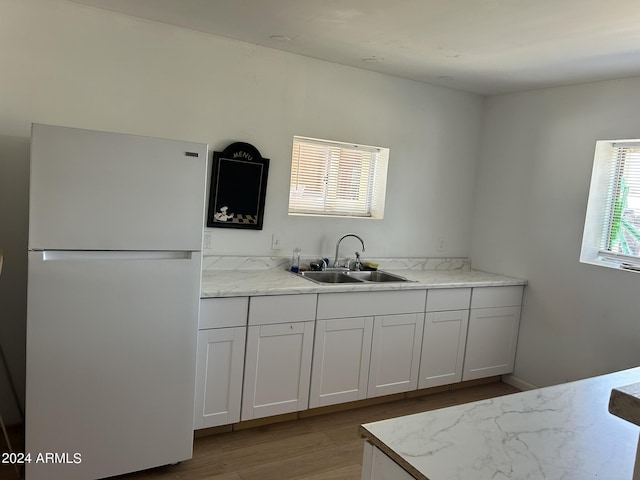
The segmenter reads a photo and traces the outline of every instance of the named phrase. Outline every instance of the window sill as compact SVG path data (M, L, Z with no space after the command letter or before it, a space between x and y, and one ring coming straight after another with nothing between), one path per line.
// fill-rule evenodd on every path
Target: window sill
M633 273L640 273L640 265L633 265L611 259L606 259L602 257L598 256L591 259L580 259L580 262L583 263L618 270L625 271Z
M338 219L341 218L357 219L368 220L383 220L383 216L374 215L368 216L361 216L339 215L322 214L310 213L288 212L288 216L313 217L318 217Z

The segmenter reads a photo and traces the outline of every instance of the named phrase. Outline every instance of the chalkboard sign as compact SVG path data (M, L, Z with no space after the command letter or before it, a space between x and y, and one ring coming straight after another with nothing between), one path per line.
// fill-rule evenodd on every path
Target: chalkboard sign
M221 152L214 152L213 159L207 223L208 227L251 229L262 230L263 222L269 159L263 158L258 150L252 144L241 142L234 142Z

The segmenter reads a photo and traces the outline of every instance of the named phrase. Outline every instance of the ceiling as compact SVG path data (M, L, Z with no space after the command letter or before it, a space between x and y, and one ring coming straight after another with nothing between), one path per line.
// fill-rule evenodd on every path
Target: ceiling
M489 95L610 79L640 76L640 0L70 0L75 2L341 64L475 93Z

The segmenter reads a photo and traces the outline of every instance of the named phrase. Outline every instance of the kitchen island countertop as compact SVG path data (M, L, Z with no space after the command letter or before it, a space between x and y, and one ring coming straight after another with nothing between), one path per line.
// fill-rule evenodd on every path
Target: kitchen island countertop
M361 427L362 435L415 478L424 480L485 479L510 479L583 480L590 479L623 480L632 478L638 438L638 427L611 414L608 410L609 399L612 389L640 381L640 367L584 380L518 393L502 397L366 424Z
M613 414L636 425L640 426L640 383L635 383L630 385L617 387L612 390L609 405L609 411Z

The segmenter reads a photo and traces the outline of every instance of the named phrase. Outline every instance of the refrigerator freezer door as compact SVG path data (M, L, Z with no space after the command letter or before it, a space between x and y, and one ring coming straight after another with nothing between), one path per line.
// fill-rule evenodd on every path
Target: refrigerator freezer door
M196 339L201 256L198 252L141 252L81 252L77 258L73 252L29 252L28 317L27 321L26 452L31 453L32 463L25 465L28 480L95 479L181 461L191 457L192 449ZM37 454L57 453L57 461L36 463Z
M29 243L31 249L103 250L201 250L204 213L207 155L207 145L71 128L34 124L32 128Z

